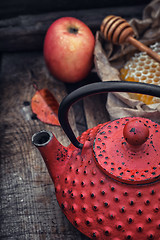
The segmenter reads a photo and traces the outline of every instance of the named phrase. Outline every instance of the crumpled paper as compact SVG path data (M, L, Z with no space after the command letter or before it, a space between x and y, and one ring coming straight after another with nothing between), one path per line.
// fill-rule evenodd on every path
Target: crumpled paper
M129 44L115 45L103 39L99 31L96 33L96 37L95 52L94 51L95 59L95 66L97 73L102 81L111 81L120 80L120 74L119 70L130 58L134 53L139 51L135 47ZM108 97L106 105L107 110L110 116L111 120L118 118L130 116L134 116L145 117L157 122L160 122L160 103L155 104L147 105L142 102L138 100L131 99L128 93L108 93ZM143 12L142 19L131 19L130 24L134 30L135 34L135 38L143 43L148 46L156 42L160 42L160 0L155 0L148 4L145 8Z

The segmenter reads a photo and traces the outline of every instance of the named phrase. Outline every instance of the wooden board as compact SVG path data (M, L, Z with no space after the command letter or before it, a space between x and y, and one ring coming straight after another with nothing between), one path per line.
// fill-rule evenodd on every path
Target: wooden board
M75 17L79 19L89 26L94 34L95 34L98 29L99 31L102 20L108 15L115 15L120 16L126 19L131 19L129 18L135 17L142 18L142 12L145 6L144 4L138 5L118 7L113 7L93 9L78 10L55 12L51 12L47 14L33 15L21 15L13 18L5 19L0 20L0 52L6 52L25 51L42 50L45 33L52 22L61 17L68 16Z
M126 6L132 6L146 4L150 2L149 0L120 0L122 1L117 0L107 1L109 0L104 1L92 0L85 1L87 0L80 0L75 1L69 0L40 0L42 1L34 0L22 0L24 1L16 0L7 0L3 1L0 1L0 18L10 18L19 15L37 14L51 12L60 11L79 10L99 8L107 8L116 7L118 8Z
M61 143L66 146L70 143L63 131L60 127L44 124L33 115L30 104L31 99L35 92L33 85L35 82L39 89L44 88L48 88L54 95L59 103L67 93L72 91L76 88L81 86L98 80L96 74L93 74L79 84L66 85L53 78L49 73L45 65L42 52L32 52L24 53L10 53L1 55L1 68L0 95L1 99L0 138L1 149L0 176L1 207L0 222L1 226L0 231L0 239L31 239L35 240L42 239L87 239L70 224L59 208L55 195L54 187L42 158L37 149L31 144L31 138L34 133L43 129L52 131ZM69 113L69 120L74 131L77 136L85 130L98 124L102 119L102 115L105 116L106 112L101 96L96 96L95 99L88 97L73 106ZM97 111L94 107L96 103Z
M0 239L31 239L35 240L42 239L85 239L68 221L62 213L55 198L54 186L47 171L46 167L37 149L32 145L31 140L32 134L42 129L47 129L53 132L62 144L68 145L68 140L60 127L56 127L45 124L36 119L32 118L32 112L30 106L31 99L35 91L33 87L33 80L36 81L39 88L48 87L56 97L59 103L66 94L65 85L51 77L45 67L43 59L42 53L23 53L21 54L6 54L2 56L1 67L1 83L0 87L1 103L0 133L1 145L0 180L1 203L0 225L1 223L0 234ZM75 124L73 110L71 110L70 121L75 133L78 134ZM32 77L34 71L34 79Z

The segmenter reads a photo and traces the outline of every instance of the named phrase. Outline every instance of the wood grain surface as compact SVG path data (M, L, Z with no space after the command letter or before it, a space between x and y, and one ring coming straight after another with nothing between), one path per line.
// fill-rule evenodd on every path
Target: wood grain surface
M32 135L36 132L43 129L47 129L53 132L60 142L66 146L70 144L61 127L47 125L36 119L31 110L30 103L35 91L33 84L35 81L39 89L44 88L48 88L54 95L59 103L67 93L77 86L66 85L50 76L44 62L42 52L35 52L25 53L13 53L3 54L1 58L1 70L0 93L1 100L0 137L1 150L0 171L0 179L1 205L0 222L1 226L0 231L0 239L8 240L13 239L31 239L35 240L42 239L87 239L71 225L61 211L56 200L54 188L42 158L36 148L32 145L31 140ZM78 137L80 131L81 132L87 128L86 123L91 127L103 119L98 114L101 108L101 102L103 99L96 97L97 111L92 105L96 106L89 97L76 106L70 112L69 117L72 128ZM83 115L85 112L89 114L87 118ZM77 129L76 122L79 127L79 133ZM89 78L85 83L92 80Z
M100 25L103 19L108 15L117 15L122 17L128 19L135 17L142 18L142 11L145 5L143 4L129 6L117 7L99 8L91 9L75 10L67 11L49 12L48 14L26 15L21 15L6 19L0 19L0 52L5 52L26 51L41 50L43 46L43 42L45 34L48 28L52 22L61 17L68 16L74 17L79 19L89 26L94 34L98 30L100 29Z
M32 144L31 139L32 134L42 129L48 129L54 133L61 143L67 146L69 142L61 128L47 125L34 118L30 106L31 99L35 91L33 87L33 81L31 72L34 72L37 84L39 88L46 88L50 89L57 99L59 103L66 94L66 90L64 85L50 77L46 69L43 61L43 57L41 53L24 53L22 54L6 54L2 56L1 63L1 117L0 121L1 131L1 169L0 174L1 182L0 186L1 198L1 212L0 217L1 226L0 239L64 239L65 234L67 239L74 239L75 234L79 240L81 237L66 220L61 211L55 199L54 187L52 183L42 159L40 155ZM74 119L74 113L70 118L74 131L77 132Z

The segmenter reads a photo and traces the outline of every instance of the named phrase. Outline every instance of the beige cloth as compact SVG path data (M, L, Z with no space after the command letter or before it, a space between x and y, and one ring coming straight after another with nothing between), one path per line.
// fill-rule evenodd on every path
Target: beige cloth
M95 64L96 70L98 74L102 81L120 80L119 70L129 59L137 50L135 47L128 44L124 44L120 46L115 45L104 40L101 36L100 32L97 32L96 36L95 55ZM157 122L160 122L160 104L147 105L137 100L131 99L127 93L109 93L107 102L106 107L109 113L111 120L118 118L129 116L136 116L145 117ZM131 19L130 24L133 28L135 32L135 38L147 45L152 44L156 42L160 42L160 0L154 0L144 8L143 15L141 20L137 19Z

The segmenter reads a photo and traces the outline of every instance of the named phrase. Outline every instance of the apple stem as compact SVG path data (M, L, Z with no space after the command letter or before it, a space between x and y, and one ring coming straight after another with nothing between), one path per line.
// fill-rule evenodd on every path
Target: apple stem
M70 33L77 34L78 32L78 28L74 27L69 27L68 30Z

